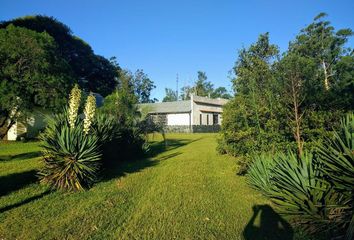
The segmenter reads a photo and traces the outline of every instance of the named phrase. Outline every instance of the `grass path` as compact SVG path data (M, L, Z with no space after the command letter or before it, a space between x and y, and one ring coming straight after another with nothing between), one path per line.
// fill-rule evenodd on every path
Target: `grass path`
M243 232L253 213L252 207L258 204L266 204L265 200L246 185L244 178L235 175L236 166L233 158L216 154L216 134L172 134L168 136L168 146L165 151L161 151L163 144L157 140L152 147L155 157L122 163L119 169L111 169L105 173L105 179L86 192L67 194L56 192L49 192L45 187L34 182L30 175L39 166L38 147L36 143L0 145L0 187L4 187L4 180L11 185L0 191L0 239L243 239ZM27 179L31 179L30 185L22 183ZM26 150L28 159L21 159L17 156L26 157ZM12 180L19 184L10 184Z

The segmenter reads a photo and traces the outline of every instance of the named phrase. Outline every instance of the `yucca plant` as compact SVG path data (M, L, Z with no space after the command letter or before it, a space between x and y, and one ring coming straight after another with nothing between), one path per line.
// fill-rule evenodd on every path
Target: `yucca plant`
M75 128L70 128L69 124L64 120L62 115L57 115L50 122L41 137L43 150L43 157L44 165L40 170L39 174L42 183L49 184L52 188L71 191L82 190L86 187L88 187L96 180L101 161L101 155L98 140L95 135L90 135L86 136L82 130L82 124L77 124Z
M253 188L259 191L264 195L269 197L271 192L272 182L271 184L272 171L274 167L275 163L274 159L270 155L264 154L260 155L257 155L253 156L251 161L252 161L248 170L247 177L248 184Z
M353 192L354 188L354 114L348 114L341 122L341 126L339 131L335 131L333 138L327 140L319 149L320 159L324 166L324 170L338 189L347 191L348 192Z
M345 201L342 195L334 190L329 182L323 179L324 175L322 171L321 166L315 159L312 154L305 153L300 157L290 151L288 154L278 154L274 156L266 155L261 155L254 158L247 176L249 184L271 200L279 213L289 218L294 223L303 227L310 233L317 233L323 231L329 232L338 228L342 221L342 218L337 209L328 208L328 206L336 205Z
M76 85L72 90L69 99L69 107L61 113L49 118L46 129L40 137L42 141L43 160L44 164L39 173L41 182L49 185L53 188L70 191L82 190L86 187L89 187L96 180L101 163L101 148L100 137L95 134L92 130L92 124L95 114L95 100L92 94L87 99L84 111L84 118L82 118L78 112L81 98L81 91Z
M334 186L336 190L343 194L345 199L344 204L338 204L330 207L337 211L342 217L342 223L347 230L346 235L346 239L353 239L354 235L354 113L347 114L342 120L339 131L335 131L333 138L327 139L322 146L319 147L319 159L323 165L323 169L329 180Z
M343 200L342 195L334 191L329 182L324 180L321 165L314 159L313 155L305 152L301 157L293 153L281 156L276 160L276 164L272 172L272 189L270 195L271 200L277 207L279 212L284 215L291 217L294 222L301 225L309 231L313 233L335 229L340 223L340 217L338 217L337 212L327 207L337 204Z

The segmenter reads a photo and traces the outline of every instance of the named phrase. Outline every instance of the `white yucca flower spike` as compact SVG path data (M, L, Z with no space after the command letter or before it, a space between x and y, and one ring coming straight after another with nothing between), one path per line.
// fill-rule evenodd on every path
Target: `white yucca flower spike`
M75 127L75 123L78 115L78 111L80 103L81 97L81 91L79 88L77 84L76 84L72 90L69 96L69 102L68 119L70 127L70 128L74 128Z
M96 106L96 100L95 96L91 93L87 98L84 111L85 118L84 119L84 128L83 130L86 135L87 135L90 129L91 124L95 114Z

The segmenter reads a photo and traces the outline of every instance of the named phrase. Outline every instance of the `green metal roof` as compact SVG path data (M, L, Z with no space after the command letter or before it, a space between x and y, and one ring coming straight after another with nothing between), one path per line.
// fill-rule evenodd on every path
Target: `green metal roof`
M149 113L183 113L190 112L191 110L191 103L190 99L185 101L163 102L155 103L149 103L139 104L139 108L148 112Z

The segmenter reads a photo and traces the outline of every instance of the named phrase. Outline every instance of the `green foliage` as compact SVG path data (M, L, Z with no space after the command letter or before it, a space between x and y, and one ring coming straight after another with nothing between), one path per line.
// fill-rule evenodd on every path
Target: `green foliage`
M229 99L232 97L231 96L225 87L219 87L215 89L213 84L209 81L207 81L207 77L206 72L200 71L197 72L198 76L197 79L194 83L193 86L183 86L181 89L180 99L183 100L189 100L192 93L198 96L201 96L213 98L222 98ZM171 91L167 92L167 88L166 90L166 98L168 92L170 97L172 93Z
M111 142L116 139L121 137L120 136L121 132L121 127L114 116L108 114L102 113L98 113L100 114L97 114L93 122L92 128L94 133L94 135L98 137L98 143L99 141L102 145Z
M142 69L138 69L133 76L132 74L131 76L132 82L135 94L139 103L149 103L154 102L157 100L155 99L150 99L151 91L156 88L153 81L150 79L146 73L144 73Z
M339 189L344 190L350 192L354 192L354 113L347 114L341 123L341 127L339 131L334 133L334 135L332 138L328 138L326 142L321 145L319 149L320 157L324 170L331 180L335 185Z
M213 89L213 84L209 81L207 81L207 77L205 72L199 71L198 72L198 77L194 87L194 93L198 96L208 96L212 93Z
M81 91L76 85L71 91L68 109L62 113L49 117L47 127L40 137L42 141L43 153L43 166L40 170L41 182L48 184L52 188L70 191L82 190L92 185L96 180L102 164L102 156L108 144L119 139L122 131L115 117L103 113L95 114L95 99L92 94L87 97L84 112L84 118L80 117L79 107L81 100Z
M74 128L71 128L67 120L67 114L65 114L57 115L50 119L44 133L41 136L43 151L43 157L44 167L40 169L39 175L40 173L41 182L49 185L53 188L62 190L71 191L81 190L92 185L96 179L100 165L101 155L98 139L95 135L84 135L82 123L78 122Z
M142 155L146 149L143 149L146 145L144 125L142 123L144 119L139 112L137 103L139 98L135 94L133 81L129 73L126 72L121 74L120 85L117 90L110 95L106 97L103 105L98 111L105 116L101 121L109 121L110 123L103 124L105 127L110 126L114 126L114 130L103 131L108 133L112 131L116 137L107 142L104 147L104 162L109 164L116 163L118 159L117 156L120 156L119 160L124 157L130 157L133 155ZM99 134L104 136L106 134Z
M280 213L291 218L294 223L299 224L311 233L324 233L328 236L339 235L344 234L344 230L347 229L346 239L350 239L353 235L353 173L353 139L354 119L353 114L348 114L342 122L340 130L334 133L334 137L328 139L321 145L316 153L316 158L310 153L305 153L299 156L291 152L285 155L283 154L273 156L267 155L261 155L253 158L253 161L248 172L248 181L251 186L273 201Z
M292 41L287 52L279 56L278 47L270 42L268 33L260 35L257 42L246 48L241 49L233 70L235 75L233 85L236 96L224 107L221 135L222 139L219 143L219 151L240 157L246 157L254 153L271 152L284 152L288 149L297 150L300 155L303 150L312 151L324 141L329 135L331 130L336 127L340 119L345 113L353 109L353 90L354 82L353 67L354 61L353 52L344 45L353 32L348 29L341 29L336 32L329 22L322 19L326 16L322 14L309 25L301 31L294 41Z
M180 96L181 100L190 100L190 97L193 92L193 88L190 86L184 86L181 88L181 92Z
M110 115L114 116L119 123L124 126L134 126L139 118L139 114L137 106L138 101L137 97L134 93L134 86L132 82L131 76L126 72L122 72L120 80L120 85L112 94L108 95L105 99L104 104L99 111Z
M282 214L292 219L295 224L299 224L311 233L330 232L341 226L342 222L342 217L341 213L330 207L340 205L343 201L343 197L333 190L329 182L324 180L324 174L321 167L311 154L305 152L299 159L296 154L290 152L288 155L281 155L273 157L264 155L259 157L255 157L248 172L248 181L251 186L261 192L264 196L269 197L276 206L278 211Z
M263 154L261 155L257 155L253 156L252 161L252 162L247 173L247 179L250 186L259 191L264 195L267 196L271 196L272 186L271 180L272 178L272 173L275 163L274 159L269 155Z
M55 58L63 58L69 66L68 70L60 71L64 74L73 73L73 78L81 80L79 82L81 88L88 92L90 91L98 93L105 96L112 92L117 84L116 79L118 76L118 71L120 68L113 58L111 61L101 56L95 54L89 44L78 37L73 35L69 27L54 18L40 15L33 16L28 16L14 19L9 21L0 22L0 28L5 28L12 24L12 25L28 29L40 33L46 33L51 36L58 47L58 52L52 55ZM22 44L26 43L24 40Z
M4 136L13 123L18 119L25 118L26 114L32 110L34 106L39 106L43 108L56 109L63 104L71 82L71 74L69 66L66 62L59 54L59 50L53 38L45 32L38 33L30 30L12 25L9 25L5 28L0 28L0 126L1 129L0 138Z
M177 98L177 92L169 88L165 88L165 96L162 101L163 102L170 102L179 100Z
M293 152L276 160L276 167L272 169L272 190L270 194L271 199L278 207L281 213L292 217L295 222L301 224L311 232L317 232L326 231L336 227L336 224L339 219L335 212L330 211L327 207L339 204L340 200L340 196L332 189L329 183L323 180L323 173L311 154L306 153L298 158Z
M214 89L210 96L210 97L216 99L214 98L219 98L230 99L232 97L230 93L229 93L225 87L219 87L215 89Z

